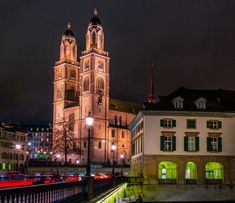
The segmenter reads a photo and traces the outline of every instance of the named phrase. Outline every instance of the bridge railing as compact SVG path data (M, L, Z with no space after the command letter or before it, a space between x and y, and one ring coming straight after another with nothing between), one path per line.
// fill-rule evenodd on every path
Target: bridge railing
M39 185L20 187L10 188L0 189L0 203L11 203L15 202L20 203L47 203L62 200L67 198L70 197L76 196L76 199L81 199L80 203L81 202L86 202L87 195L87 191L86 182L85 180L81 181L78 181L62 183L53 183L45 185Z

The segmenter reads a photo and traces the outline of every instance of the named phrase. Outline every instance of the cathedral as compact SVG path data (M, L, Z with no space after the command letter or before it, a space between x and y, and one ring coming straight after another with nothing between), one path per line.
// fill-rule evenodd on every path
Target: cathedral
M79 163L84 164L87 162L88 142L88 129L85 120L89 113L94 117L94 123L91 128L90 145L90 155L91 163L96 164L109 164L114 160L115 163L128 163L130 159L131 138L131 134L128 127L136 115L141 106L138 104L110 98L110 58L108 53L105 49L104 42L105 40L103 27L100 20L97 15L97 11L95 9L94 14L89 23L86 34L86 45L85 50L81 52L81 56L77 58L77 42L69 21L67 28L62 36L60 47L60 56L54 67L54 87L53 110L53 143L54 159L58 161L73 163ZM113 153L111 146L117 146Z

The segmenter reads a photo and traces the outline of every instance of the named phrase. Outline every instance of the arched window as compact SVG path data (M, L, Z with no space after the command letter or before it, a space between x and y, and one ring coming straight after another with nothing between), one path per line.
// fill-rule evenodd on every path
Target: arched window
M84 80L83 85L83 91L89 91L89 79L87 76Z
M74 131L75 115L74 113L70 113L69 118L69 131Z
M196 181L197 177L197 167L195 163L193 162L187 162L186 167L185 175L185 179L195 179Z
M223 165L217 162L208 162L205 166L205 178L208 179L220 179L222 180L224 178Z
M167 161L164 161L159 164L159 179L171 179L176 180L177 178L177 165L175 163Z
M104 90L104 82L102 78L98 78L97 81L97 93L99 93Z
M96 35L94 31L92 34L92 47L96 47Z
M14 157L13 156L12 153L9 153L8 156L10 160Z
M99 141L98 146L99 149L101 149L102 145L101 141Z

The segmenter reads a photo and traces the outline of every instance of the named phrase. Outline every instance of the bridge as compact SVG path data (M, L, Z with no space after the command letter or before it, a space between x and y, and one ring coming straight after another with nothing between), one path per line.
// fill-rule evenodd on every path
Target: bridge
M117 187L123 183L137 183L138 178L134 177L117 177L112 179L100 180L95 180L91 177L85 177L84 180L71 182L53 183L45 185L41 184L42 185L27 186L18 188L10 188L0 189L0 203L15 203L13 202L20 203L48 203L52 202L61 203L68 203L72 202L77 203L89 202L89 201L93 202L97 202L101 197L102 199L102 194L113 189Z

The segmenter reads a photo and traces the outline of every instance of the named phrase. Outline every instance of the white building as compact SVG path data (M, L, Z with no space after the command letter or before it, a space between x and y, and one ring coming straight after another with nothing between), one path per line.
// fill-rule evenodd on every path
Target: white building
M158 103L145 103L145 110L140 111L130 126L132 133L132 154L131 167L132 175L143 176L146 183L188 183L192 184L213 183L230 183L235 180L235 91L213 90L192 90L181 87L171 94L164 97L160 97Z

